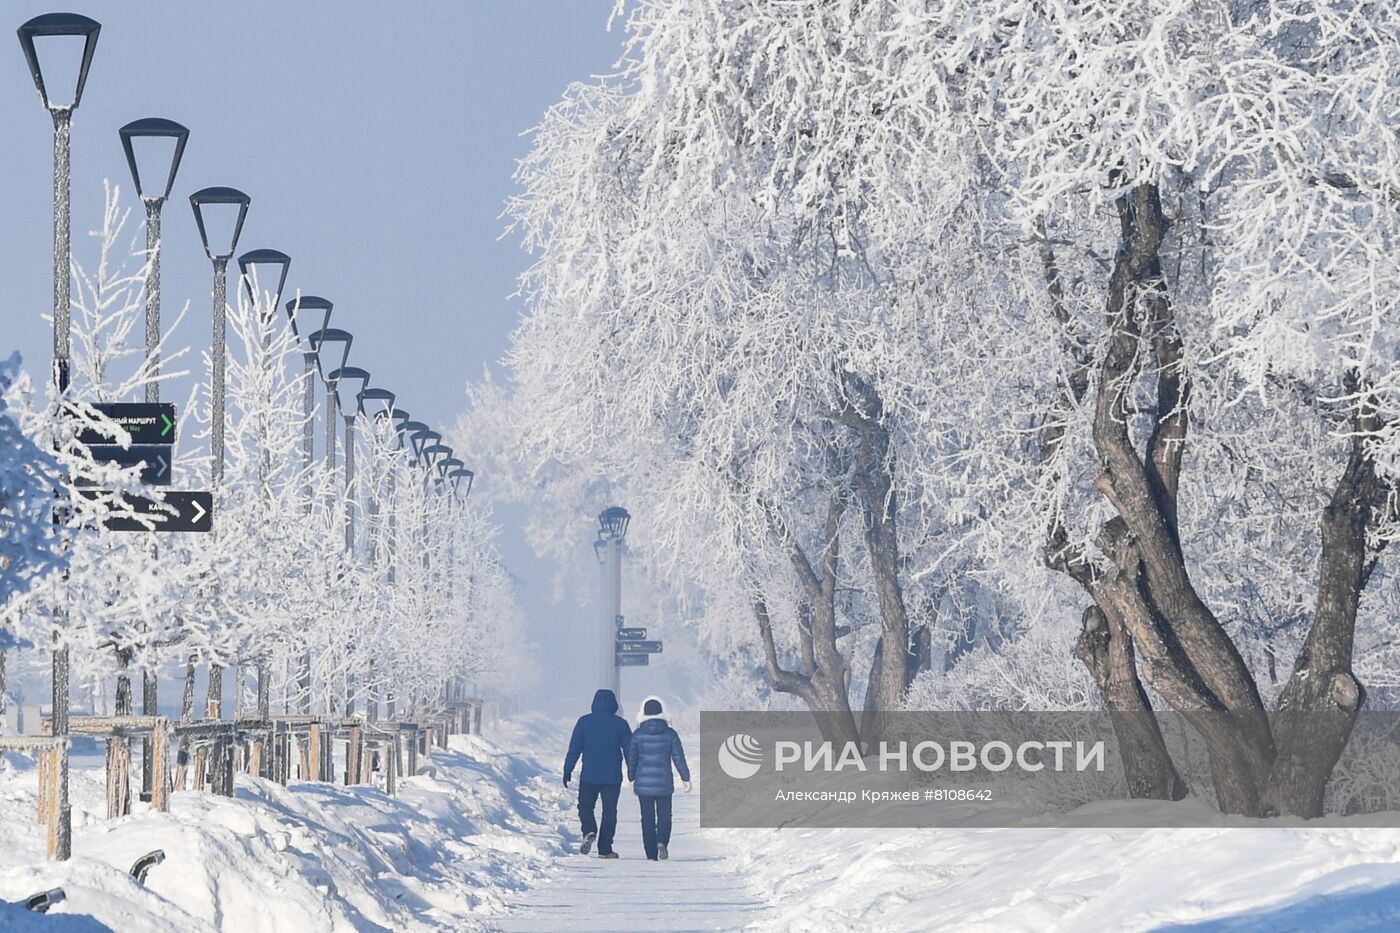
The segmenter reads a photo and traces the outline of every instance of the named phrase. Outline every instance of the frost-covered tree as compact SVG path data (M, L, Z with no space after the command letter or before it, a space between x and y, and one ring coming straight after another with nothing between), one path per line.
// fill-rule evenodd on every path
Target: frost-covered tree
M1387 645L1394 592L1378 554L1396 532L1397 295L1396 12L1389 4L1146 3L1028 4L695 0L631 6L631 48L617 78L572 90L542 123L512 211L539 260L522 285L531 310L514 353L521 402L537 418L538 456L621 477L650 493L675 544L718 560L753 593L780 592L796 620L786 644L761 624L771 675L786 663L844 680L835 615L857 624L873 604L890 637L889 580L923 613L979 604L979 588L1010 611L1000 632L985 631L965 657L995 657L1032 636L1047 681L1010 690L1014 702L1074 701L1080 677L1044 650L1043 625L1062 631L1073 601L1088 599L1076 650L1119 724L1134 793L1172 797L1183 790L1149 712L1162 703L1182 711L1208 739L1218 800L1227 811L1313 813L1363 697L1355 644ZM886 516L899 546L892 573L877 541ZM853 581L867 603L830 608ZM785 546L791 578L773 577ZM984 685L1002 675L979 661Z

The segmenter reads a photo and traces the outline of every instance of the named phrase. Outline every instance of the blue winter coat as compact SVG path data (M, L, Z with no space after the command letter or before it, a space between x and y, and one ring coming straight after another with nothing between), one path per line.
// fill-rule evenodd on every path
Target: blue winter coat
M592 712L578 719L573 731L564 765L564 778L569 779L580 756L584 759L580 780L584 783L621 785L622 779L622 760L631 732L626 720L616 714L619 705L612 690L601 689L596 692L592 702Z
M633 789L638 796L668 796L674 793L672 763L683 781L690 782L690 775L679 736L664 720L659 718L643 721L632 735L628 745L627 758L628 769L634 783Z

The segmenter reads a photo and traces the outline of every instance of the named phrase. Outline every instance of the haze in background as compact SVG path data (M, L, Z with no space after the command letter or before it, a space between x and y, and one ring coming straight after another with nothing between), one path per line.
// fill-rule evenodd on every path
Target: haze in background
M169 325L187 300L191 309L172 345L192 347L179 368L195 369L210 338L210 264L202 252L187 197L210 184L241 188L253 198L239 251L270 246L293 256L288 293L322 294L337 304L332 323L356 335L350 362L370 370L374 383L399 392L399 407L441 429L464 407L463 386L503 356L521 305L506 299L529 259L513 239L499 240L515 161L528 150L527 132L570 83L608 72L622 50L621 28L606 31L613 0L437 0L398 5L355 0L332 3L253 0L227 5L160 0L91 0L72 4L7 3L0 31L0 276L0 356L18 349L35 380L48 378L52 330L41 317L51 309L51 119L41 106L12 30L34 15L63 9L91 16L104 25L73 132L73 246L75 260L92 264L96 246L86 233L100 225L104 177L122 186L131 240L144 246L143 218L118 139L117 128L133 119L158 115L186 124L192 134L163 223L163 323ZM563 701L592 690L593 672L570 661L593 656L597 595L592 589L561 605L551 602L550 567L534 558L518 530L521 514L499 512L504 557L520 585L542 664L541 687ZM167 399L184 400L189 386L175 383L162 390Z

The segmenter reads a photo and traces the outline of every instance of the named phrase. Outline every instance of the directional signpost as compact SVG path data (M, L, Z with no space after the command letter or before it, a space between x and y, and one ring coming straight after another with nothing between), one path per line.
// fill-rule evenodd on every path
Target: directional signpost
M123 532L207 532L211 530L213 510L212 493L207 491L173 491L164 493L163 504L153 499L129 495L123 497L124 504L136 515L109 516L103 522L108 530Z
M615 644L615 662L618 667L629 666L649 666L649 655L663 652L663 643L659 640L646 640L647 629L640 627L625 627L621 624L623 620L619 615L617 619L617 634Z
M130 436L130 446L124 448L112 437L90 428L79 430L78 441L90 449L93 459L129 467L141 465L141 483L151 486L170 485L177 422L175 406L170 403L99 403L91 407L115 423ZM213 493L205 491L170 491L162 493L163 502L137 495L124 495L123 502L133 515L109 515L103 521L108 530L122 532L206 532L212 530ZM84 490L83 495L93 499L102 493Z
M114 445L92 446L90 450L97 461L115 463L126 467L142 465L141 480L145 485L160 486L168 486L171 482L171 447L161 445L142 445L134 444L128 448L122 448Z
M92 406L96 411L115 422L131 436L131 443L138 445L173 445L176 432L175 407L173 403L99 403ZM79 434L78 441L86 446L113 445L116 440L93 429L83 429Z

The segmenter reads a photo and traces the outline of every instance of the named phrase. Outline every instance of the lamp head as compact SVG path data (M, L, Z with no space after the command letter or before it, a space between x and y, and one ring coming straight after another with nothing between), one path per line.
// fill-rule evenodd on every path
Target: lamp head
M631 515L624 509L617 506L606 508L599 516L600 526L600 534L605 537L620 541L624 539Z
M350 333L340 329L324 328L307 334L308 343L324 380L329 388L333 388L331 375L345 366L353 339Z
M276 309L279 305L288 274L291 258L281 251L270 249L257 249L245 253L238 257L241 278L250 302L254 305L258 304L259 293L266 289L271 295L271 309Z
M285 304L294 334L298 336L309 335L319 330L328 329L333 303L319 296L301 295ZM320 326L315 326L318 319Z
M241 191L227 187L208 187L195 192L189 197L201 239L208 258L215 261L227 261L235 252L250 203L250 197Z
M371 374L366 370L359 367L342 366L328 374L326 378L327 385L336 393L338 406L348 419L353 418L360 409L359 395L368 384Z
M188 138L189 130L176 122L161 118L146 118L130 122L119 129L119 135L138 195L144 202L161 204L168 198L173 186ZM169 139L172 143L167 172L163 164L153 165L149 162L156 157L145 142ZM154 182L164 178L164 186L147 189L140 170L140 161L147 161L147 181ZM141 157L137 151L137 143L147 155Z
M80 101L101 27L99 23L83 15L72 13L49 13L32 18L19 27L17 32L24 56L44 107L54 113L75 110ZM47 80L43 73L40 53L35 40L40 39L44 48L52 49L57 44L49 41L60 37L68 43L82 42L82 48L70 95L67 82L56 82L57 75L51 74Z

